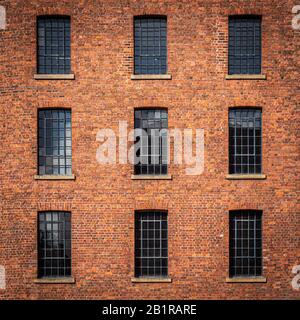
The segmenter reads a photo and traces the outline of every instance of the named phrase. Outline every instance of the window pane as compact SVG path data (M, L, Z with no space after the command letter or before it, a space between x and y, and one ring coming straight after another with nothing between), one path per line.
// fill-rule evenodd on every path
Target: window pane
M261 109L247 109L244 108L240 109L231 109L229 112L229 174L244 174L261 173L261 164L262 160L261 147L261 128ZM255 130L252 128L255 127Z
M62 277L71 276L71 266L70 262L71 256L71 232L67 232L66 228L66 224L70 222L70 212L41 212L39 215L39 220L38 224L39 228L38 259L38 275L40 278L45 277Z
M229 231L230 241L230 246L229 250L230 254L230 277L242 277L261 276L262 268L261 269L262 263L262 212L253 210L243 210L239 211L234 211L230 212L229 221L230 233Z
M43 74L62 74L71 72L70 59L70 17L65 17L48 16L44 17L38 17L37 22L37 35L38 39L37 44L37 53L38 73Z
M163 237L163 233L166 238L167 226L167 212L151 211L145 212L136 212L135 221L135 277L166 277L168 274L168 246L167 239ZM166 224L162 224L163 220Z
M134 170L136 175L141 174L155 175L160 174L167 174L168 157L167 134L165 130L168 126L167 110L163 109L137 109L135 112L135 116L134 123L135 129L143 129L142 134L136 137L136 147L135 152L136 158L136 162Z
M261 17L253 16L231 16L229 19L229 55L228 59L229 63L229 74L261 74Z
M167 49L166 32L167 22L166 17L136 17L134 24L134 38L135 74L165 74L167 71L167 56L166 58Z
M66 129L66 117L70 123L71 112L70 110L62 109L48 109L44 110L40 110L38 115L39 119L38 137L39 136L38 144L39 148L39 175L48 174L63 175L67 172L71 171L71 163L72 159L71 154L71 129ZM58 128L58 118L62 120L59 121L59 131Z

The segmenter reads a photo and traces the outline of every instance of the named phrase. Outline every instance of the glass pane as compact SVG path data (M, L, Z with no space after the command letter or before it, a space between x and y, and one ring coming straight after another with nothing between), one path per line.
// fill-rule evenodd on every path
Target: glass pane
M71 128L67 129L65 120L66 118L69 124L71 121L71 111L64 109L48 109L44 110L39 110L39 134L38 132L39 140L38 139L39 147L39 175L48 174L61 175L71 170L71 152L72 148L71 143Z
M37 25L38 31L37 49L38 73L45 74L53 74L70 73L70 17L63 17L47 16L45 17L38 17Z
M70 220L70 212L59 212L49 211L39 213L39 232L41 236L39 237L38 250L39 253L38 258L38 273L39 277L50 277L71 276L71 271L71 233L66 231L66 225ZM45 235L45 228L47 231L47 235Z
M164 277L168 275L167 271L168 267L167 260L167 250L168 244L166 239L162 237L163 233L163 228L162 221L167 222L167 212L148 211L146 212L136 212L135 221L135 273L136 277ZM166 236L167 223L164 226L164 236Z
M167 24L166 17L149 17L146 16L142 17L136 17L134 23L134 54L135 74L165 74L167 71L167 51L166 30Z

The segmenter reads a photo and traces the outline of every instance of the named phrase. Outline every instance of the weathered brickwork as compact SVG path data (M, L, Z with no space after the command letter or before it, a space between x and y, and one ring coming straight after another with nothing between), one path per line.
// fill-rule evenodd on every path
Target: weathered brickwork
M297 4L297 0L205 0L201 1L173 0L100 0L94 1L68 0L11 0L0 1L7 11L7 30L0 30L1 179L0 264L6 269L6 290L0 290L0 299L252 299L299 299L300 292L291 287L293 266L300 264L299 164L299 31L291 29L292 7ZM119 120L125 120L133 128L134 108L158 106L168 108L169 128L203 128L205 132L205 166L203 174L189 177L185 173L185 166L170 165L171 180L130 180L134 168L130 165L99 165L96 160L96 151L99 145L95 138L99 129L110 127L117 131ZM37 274L37 212L41 210L70 210L72 214L72 268L76 284L34 284ZM37 109L48 107L70 107L72 111L72 128L73 170L77 180L55 181L34 180L37 170ZM225 283L228 273L228 212L233 209L263 209L263 273L268 283ZM134 272L134 212L138 209L168 209L169 229L169 273L172 283L131 283ZM234 106L258 106L262 108L263 130L263 173L267 175L266 180L225 180L228 173L228 108ZM72 69L76 80L35 80L36 66L36 16L44 14L65 14L71 16L71 41ZM133 16L143 14L167 14L168 24L168 73L172 75L172 80L130 80L133 73ZM262 72L268 80L226 80L227 66L228 15L233 14L262 14Z

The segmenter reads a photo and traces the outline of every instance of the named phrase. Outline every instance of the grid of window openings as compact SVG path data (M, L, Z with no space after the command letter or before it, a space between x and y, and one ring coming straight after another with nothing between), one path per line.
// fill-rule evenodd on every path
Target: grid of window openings
M262 128L261 109L254 109L238 108L236 109L230 109L229 114L229 174L260 174L262 171Z
M37 22L38 44L38 74L68 74L71 72L70 43L70 17L58 16L44 16L42 17L38 17Z
M134 22L134 66L135 74L167 74L167 33L167 21L166 17L158 16L146 16L144 17L135 17Z
M168 233L167 212L163 211L143 211L141 212L136 212L135 219L135 277L168 277Z
M72 175L72 150L71 139L72 141L71 132L71 110L65 109L43 109L38 111L38 124L39 130L38 137L39 155L38 157L39 175Z
M71 116L71 109L45 109L38 112L38 159L40 175L72 175ZM138 211L135 215L135 277L168 277L168 220L166 211L150 210L152 211ZM230 211L229 220L230 229L229 244L230 265L229 270L230 277L254 277L262 275L262 211L252 210ZM38 213L38 277L64 277L71 276L71 212L49 211ZM234 174L244 174L261 173L262 169L262 122L260 109L232 108L229 112L229 173ZM140 161L135 165L135 174L167 174L168 156L167 132L162 129L168 129L168 114L166 109L136 109L134 115L134 129L143 129L143 134L136 137L136 142L139 147L135 152ZM148 17L135 17L134 22L134 74L167 74L167 18L160 16L150 16ZM37 18L38 51L38 74L67 74L71 72L70 43L70 18L63 16L45 16ZM261 74L261 16L230 16L229 21L229 74Z
M229 19L229 74L261 74L261 17L257 16L231 16Z
M39 219L38 223L39 229L38 258L38 275L40 278L47 277L64 277L71 276L71 212L48 211L50 212L43 212L39 213Z
M134 125L135 129L143 129L140 134L136 133L136 145L135 143L136 150L137 164L135 164L135 174L138 175L142 174L151 175L156 175L167 174L168 160L168 137L166 129L168 128L168 114L166 109L136 109L134 115Z
M262 275L262 211L243 210L241 211L234 211L230 212L230 277L253 277Z

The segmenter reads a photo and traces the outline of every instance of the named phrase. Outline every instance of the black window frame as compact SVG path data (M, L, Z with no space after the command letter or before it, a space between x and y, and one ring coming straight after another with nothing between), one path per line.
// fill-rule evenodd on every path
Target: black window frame
M168 73L168 41L167 36L168 24L168 20L166 15L140 15L134 17L133 22L134 46L134 75L164 75ZM137 26L138 22L147 21L147 26L150 20L154 20L159 21L159 30L154 29L149 31L150 27L147 27L146 32L143 33L147 33L146 40L142 40L142 29L141 25L138 33ZM152 44L152 40L150 42L148 34L153 31L153 46L148 44ZM138 45L137 34L139 34L140 38L140 45ZM152 64L148 64L151 60L153 58L153 69L151 69ZM155 59L159 61L159 63L155 68ZM154 40L157 39L156 34L159 32L158 42ZM153 47L153 53L151 53L151 47ZM144 47L143 43L147 43ZM156 54L156 50L160 51ZM158 45L154 45L155 42ZM148 61L144 64L142 63Z
M263 276L263 210L243 209L241 210L231 210L229 213L229 278L255 278Z
M72 176L72 112L71 108L39 108L37 112L37 150L38 148L37 159L38 166L37 171L40 176L46 175L61 176ZM57 113L57 118L51 118L42 117L41 115L46 113L50 111L52 115ZM47 127L47 120L49 120L52 119L51 128ZM57 127L53 130L55 121L57 123ZM51 140L51 145L47 144ZM63 112L64 117L60 116ZM51 153L47 152L52 149ZM53 168L50 172L49 168ZM46 135L51 132L51 135ZM62 140L64 143L60 144ZM50 162L52 158L52 165ZM61 126L63 122L64 126Z
M135 257L134 274L136 278L160 278L164 279L169 277L168 256L168 212L167 210L154 210L151 209L147 210L135 210ZM141 228L144 224L148 227L145 229Z
M262 108L258 107L234 107L229 108L228 117L228 156L229 174L240 174L245 175L258 174L262 174L263 170L263 161L262 138L263 125L262 120ZM244 125L247 121L247 126ZM246 114L247 112L247 116L243 116ZM253 123L253 129L251 127Z
M45 75L58 74L64 75L65 74L72 74L71 67L71 16L65 15L43 15L37 16L36 23L36 52L37 74ZM39 28L44 28L44 36L43 38L40 34ZM51 37L46 38L48 33ZM44 22L44 26L40 25ZM45 44L42 47L41 43ZM62 32L63 36L61 37ZM41 40L44 38L44 41Z
M151 176L158 175L167 175L168 173L169 150L168 135L168 108L152 107L147 108L134 108L134 129L142 129L143 136L136 135L135 139L135 143L140 142L141 146L139 150L135 146L135 156L140 156L140 162L134 165L134 175L147 175ZM152 139L156 134L154 130L159 130L159 154L152 154ZM143 125L147 122L147 128ZM147 139L144 135L145 132L147 135ZM143 141L147 141L145 146ZM143 150L147 150L146 155ZM158 159L158 163L154 162Z
M38 241L37 245L38 249L38 266L37 270L39 279L46 278L65 278L72 277L72 229L71 212L69 211L56 210L38 211L37 236ZM54 233L57 233L56 237L54 237ZM53 219L56 215L57 219Z
M262 74L262 15L232 15L228 17L228 75L257 75ZM247 23L247 31L243 31L243 36L241 36L242 32L238 27L238 23ZM251 24L253 29L253 47L249 45L252 37L247 34L251 32ZM236 44L239 38L239 46Z

